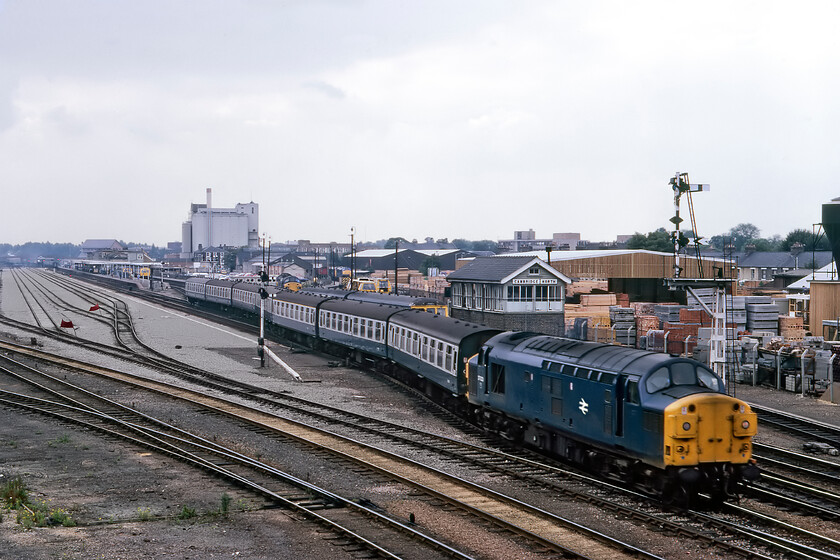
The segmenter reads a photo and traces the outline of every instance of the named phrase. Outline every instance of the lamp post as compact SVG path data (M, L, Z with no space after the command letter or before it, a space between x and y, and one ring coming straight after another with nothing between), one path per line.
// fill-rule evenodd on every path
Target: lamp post
M398 295L398 253L399 241L395 239L395 244L394 267L394 274L395 274L393 291L394 295Z
M354 241L355 227L351 225L351 235L350 233L351 241L351 287L352 285L352 281L355 277L355 245Z

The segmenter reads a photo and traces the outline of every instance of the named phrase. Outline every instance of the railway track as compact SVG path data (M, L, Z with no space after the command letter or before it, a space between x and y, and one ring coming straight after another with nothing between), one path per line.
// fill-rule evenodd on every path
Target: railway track
M757 528L748 528L721 519L714 521L724 534L709 539L706 527L710 522L708 514L701 512L690 513L682 512L677 517L690 516L697 529L692 529L683 521L668 522L668 514L647 514L642 506L635 505L625 506L607 498L600 498L597 494L608 495L623 492L622 488L605 486L598 488L595 482L555 466L546 467L543 460L525 459L518 454L496 451L485 456L485 451L465 450L459 445L449 449L447 444L437 441L404 443L418 434L392 433L393 427L370 426L371 419L357 415L343 416L345 411L331 411L338 416L325 415L316 419L311 410L305 408L313 404L306 402L291 405L288 398L282 406L284 413L307 418L307 422L320 423L329 429L338 425L343 432L351 430L391 445L410 446L414 449L434 450L448 454L449 460L481 469L484 473L492 469L500 476L526 481L560 494L597 504L604 509L619 512L621 516L631 517L647 524L658 524L677 534L689 534L694 538L744 557L766 558L760 550L753 551L733 546L726 540L751 535L751 540L770 550L795 557L825 557L816 552L809 552L809 545L777 540L775 544ZM276 399L285 395L267 395L259 388L244 386L238 389L243 397L259 401L266 406L280 407ZM836 547L836 543L816 536L811 539L817 542L823 542L826 547ZM218 379L211 383L224 383L213 387L228 392L234 390L224 385L226 381ZM784 529L792 534L807 534L805 530L791 526ZM754 513L740 512L741 517L759 519ZM780 527L778 520L762 519L762 523L773 523ZM324 406L316 404L317 414L323 414ZM487 445L498 445L499 441L491 442Z
M385 515L373 508L319 487L261 461L100 396L31 368L18 365L15 372L7 367L0 367L0 372L13 377L36 392L44 393L43 397L0 390L0 403L23 411L52 417L167 456L215 475L254 493L274 505L288 510L350 542L353 547L361 546L375 557L388 558L416 557L469 559L470 556L426 534L409 524Z
M287 402L282 409L286 417L305 418L307 423L333 433L337 432L356 441L364 440L366 444L380 449L398 447L403 455L408 453L425 464L443 459L454 471L488 473L497 478L497 487L504 487L514 483L537 489L536 495L545 493L592 505L621 517L630 518L661 531L666 530L742 557L768 558L761 550L749 550L730 541L748 534L754 534L763 547L773 547L764 541L760 529L746 527L720 519L716 522L722 533L714 536L707 534L708 514L700 512L663 512L660 505L647 497L610 483L584 475L534 455L535 459L523 457L521 451L510 453L489 447L478 446L377 420L356 414L281 395ZM277 409L277 404L252 395L251 397Z
M431 469L419 463L356 440L274 415L167 384L138 378L125 374L94 367L85 367L85 371L149 390L161 395L189 402L191 406L199 406L208 410L271 432L277 437L288 438L322 453L327 452L367 469L416 488L426 494L488 521L501 528L557 554L573 558L657 558L657 556L553 514L455 476ZM79 368L84 366L65 361L63 366ZM562 544L575 542L574 546Z

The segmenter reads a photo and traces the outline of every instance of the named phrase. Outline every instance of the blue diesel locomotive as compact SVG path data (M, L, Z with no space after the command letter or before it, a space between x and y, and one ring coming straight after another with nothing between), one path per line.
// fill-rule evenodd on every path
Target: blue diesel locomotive
M717 502L736 495L738 482L754 480L759 472L752 460L752 438L756 432L756 416L745 402L727 395L721 379L705 366L693 360L619 346L561 338L526 332L505 332L423 311L317 294L279 290L266 300L267 320L281 336L385 369L469 417L477 424L510 439L568 459L602 475L633 484L681 504L689 503L700 493L709 493ZM258 306L252 285L216 280L188 280L185 293L190 300L253 313Z
M726 394L721 379L704 365L693 360L631 348L520 332L506 332L491 338L469 362L469 399L477 423L507 436L586 466L593 472L642 486L681 503L692 500L697 493L708 493L718 501L737 495L737 482L756 479L758 470L751 460L751 439L756 433L757 418L746 403Z

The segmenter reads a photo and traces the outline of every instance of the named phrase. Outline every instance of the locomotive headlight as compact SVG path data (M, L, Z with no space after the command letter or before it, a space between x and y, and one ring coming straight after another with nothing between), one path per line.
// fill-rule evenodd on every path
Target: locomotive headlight
M750 425L750 422L747 420L743 420L741 424L742 428L742 429L746 430L749 429Z
M689 431L691 428L691 424L688 422L684 422L682 425L683 432L684 431Z
M676 447L676 452L681 454L684 453L685 453L685 447L681 445Z

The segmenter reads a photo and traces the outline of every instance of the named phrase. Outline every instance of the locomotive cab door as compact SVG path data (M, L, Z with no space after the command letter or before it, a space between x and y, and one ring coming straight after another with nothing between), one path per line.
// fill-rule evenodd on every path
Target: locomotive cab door
M487 392L487 370L490 348L484 345L479 351L477 355L477 364L476 371L471 373L468 380L469 386L469 393L477 398L483 397L483 394Z
M615 439L617 447L623 448L627 447L628 438L632 436L634 431L632 429L627 432L627 427L637 426L641 425L642 414L638 386L639 378L635 376L620 375L616 387L616 393L615 397L616 409Z

